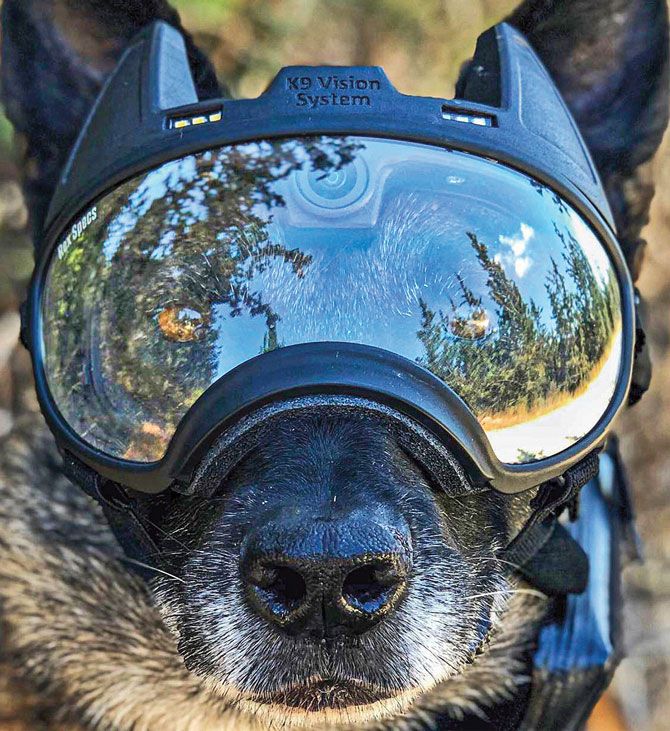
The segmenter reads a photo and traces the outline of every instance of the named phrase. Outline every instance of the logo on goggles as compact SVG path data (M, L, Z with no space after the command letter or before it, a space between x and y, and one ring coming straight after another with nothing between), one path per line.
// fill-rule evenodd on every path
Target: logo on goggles
M79 240L85 231L91 224L97 220L98 211L97 206L94 206L75 223L66 237L57 248L57 256L59 261L66 255L72 244Z
M298 107L316 108L322 106L346 106L371 107L372 100L370 94L345 94L339 92L348 91L381 91L381 82L377 79L370 79L353 76L324 75L306 76L290 76L286 78L286 89L290 92L296 92L293 96L293 103ZM324 94L319 92L329 92Z

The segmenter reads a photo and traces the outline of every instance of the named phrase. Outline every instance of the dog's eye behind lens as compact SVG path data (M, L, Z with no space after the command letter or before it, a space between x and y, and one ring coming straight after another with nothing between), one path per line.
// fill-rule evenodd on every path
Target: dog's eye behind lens
M160 311L157 317L157 322L164 337L175 342L190 342L199 340L204 334L208 320L208 315L188 306L176 305L167 307Z
M455 337L467 340L479 340L484 338L492 332L492 325L491 318L486 310L479 306L468 313L455 315L449 322L449 331Z

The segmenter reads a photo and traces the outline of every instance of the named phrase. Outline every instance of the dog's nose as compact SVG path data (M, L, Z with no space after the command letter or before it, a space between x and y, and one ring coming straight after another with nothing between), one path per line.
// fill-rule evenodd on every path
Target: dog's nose
M376 523L358 514L337 520L276 520L254 531L244 543L241 558L241 568L247 599L254 611L288 633L323 638L361 634L390 614L403 596L411 563L411 540L408 528L402 521Z

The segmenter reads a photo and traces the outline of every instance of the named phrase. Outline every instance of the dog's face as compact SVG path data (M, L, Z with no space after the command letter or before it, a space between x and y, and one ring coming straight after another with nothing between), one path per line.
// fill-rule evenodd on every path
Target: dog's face
M465 480L457 496L444 495L383 423L370 417L312 415L280 419L225 480L206 485L206 498L170 494L142 502L144 516L164 538L164 575L153 585L156 601L175 636L187 667L238 707L277 723L318 726L363 722L399 713L430 689L461 673L483 649L516 588L511 572L494 556L518 531L528 517L533 491L515 498L477 490ZM666 122L666 13L664 0L563 1L527 0L511 18L528 36L557 81L580 126L603 174L629 263L635 263L649 200L635 168L655 151ZM51 192L86 113L115 59L138 29L156 18L179 22L164 1L103 4L95 0L5 0L3 4L3 88L8 114L27 139L26 189L34 230L39 233ZM190 58L201 99L218 93L211 67L189 40ZM601 52L605 38L610 52Z
M445 497L381 424L369 418L306 416L282 420L220 486L214 486L213 498L165 497L153 506L152 517L169 535L169 571L176 577L159 580L156 593L168 623L175 631L187 666L243 708L256 711L278 722L323 723L324 719L380 717L405 708L413 699L463 669L481 649L513 590L507 569L494 556L527 516L528 496L506 500L492 492L468 492L467 484L457 497Z

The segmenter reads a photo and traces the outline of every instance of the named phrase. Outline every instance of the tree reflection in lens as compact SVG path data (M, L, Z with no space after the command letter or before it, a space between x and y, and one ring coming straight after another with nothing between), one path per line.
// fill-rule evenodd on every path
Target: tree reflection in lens
M476 351L461 339L450 338L454 321L458 322L456 305L452 303L452 312L437 314L422 300L422 326L418 333L426 354L416 360L451 386L476 414L485 431L490 432L529 422L556 409L591 383L599 374L612 350L619 309L619 290L614 271L610 269L605 283L599 281L584 251L572 233L560 230L554 221L554 230L563 247L562 267L554 257L544 285L551 305L552 328L548 326L541 310L532 300L524 300L517 285L506 273L502 265L490 256L488 247L472 231L467 234L470 244L487 276L487 288L497 307L497 338L483 342ZM526 462L546 456L542 450L530 451L512 444L506 448L509 461ZM473 303L473 293L460 281L464 303ZM575 423L575 434L566 439L564 448L585 434Z
M316 138L251 143L204 152L165 164L126 183L98 202L97 220L51 265L43 308L46 363L50 389L65 418L82 437L108 453L142 461L159 460L184 413L217 378L246 359L281 347L309 341L343 340L389 348L431 370L463 398L487 432L501 460L522 463L560 451L590 430L612 396L620 353L620 306L617 279L593 233L561 198L537 182L483 160L412 143L344 138ZM352 211L321 208L315 214L290 186L311 170L325 175L344 169L360 156L367 156L366 165L387 164L371 192L355 199L371 219L367 229L351 221ZM600 392L567 420L560 409L597 387ZM525 279L530 260L519 254L537 231L537 266ZM308 221L301 228L289 223L296 208ZM543 202L535 210L530 200L537 192ZM523 426L534 423L543 440ZM511 262L505 259L507 249L516 253ZM521 240L510 234L521 225Z
M259 294L249 290L248 282L275 257L288 262L298 278L310 264L310 256L270 241L262 212L285 204L272 185L308 163L313 170L337 170L353 159L358 143L345 139L323 143L315 139L298 145L276 142L230 148L180 160L125 184L101 202L98 227L88 229L51 272L48 297L44 309L57 340L49 349L50 387L74 427L85 437L95 434L97 446L128 458L151 461L161 456L179 418L214 379L217 368L217 334L205 316L197 328L198 337L188 337L186 330L197 330L177 317L184 301L200 303L201 310L216 302L226 304L231 318L243 313L266 319L265 351L277 348L276 329L277 316ZM92 378L87 358L94 357L103 373ZM98 322L99 332L93 333L92 321ZM94 337L98 347L85 347Z

